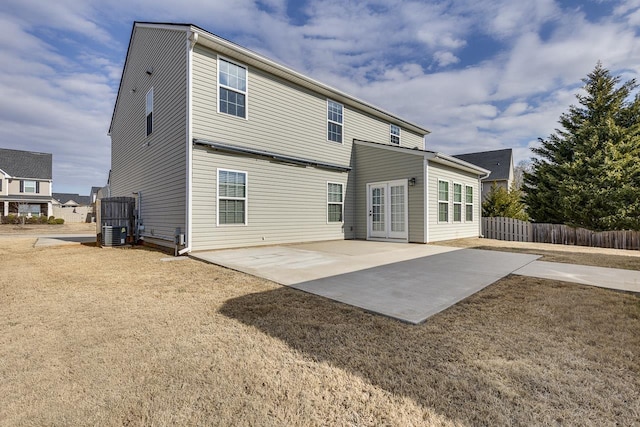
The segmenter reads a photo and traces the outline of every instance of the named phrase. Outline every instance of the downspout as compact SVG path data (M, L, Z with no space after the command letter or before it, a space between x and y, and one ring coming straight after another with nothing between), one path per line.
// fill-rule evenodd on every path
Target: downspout
M424 178L424 208L424 233L425 243L429 243L430 239L429 232L429 174L429 162L426 156L423 158Z
M478 187L479 191L478 200L479 200L478 205L478 216L479 220L478 223L479 231L478 233L479 237L483 238L484 236L482 232L482 180L490 176L491 172L490 171L483 176L479 176L478 181Z
M192 57L193 49L198 40L198 34L188 30L187 49L187 71L186 79L187 83L186 104L186 170L186 209L185 216L186 222L185 226L186 230L186 246L177 252L178 255L182 255L191 251L192 247L192 238L193 234L192 227L192 178L193 174L192 165L193 148L192 137Z

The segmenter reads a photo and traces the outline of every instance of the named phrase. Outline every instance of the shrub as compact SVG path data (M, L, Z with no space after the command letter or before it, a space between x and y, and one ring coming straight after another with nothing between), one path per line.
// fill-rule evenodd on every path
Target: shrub
M9 224L17 224L19 223L19 219L17 215L13 214L9 214L8 216L4 217L3 222Z
M55 220L55 224L62 225L60 224L64 224L64 219L62 218L56 218Z

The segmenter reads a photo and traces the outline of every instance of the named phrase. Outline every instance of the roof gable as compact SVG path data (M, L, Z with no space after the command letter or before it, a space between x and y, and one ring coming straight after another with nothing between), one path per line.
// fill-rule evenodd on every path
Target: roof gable
M28 178L46 180L52 180L52 154L0 148L0 169L12 177L21 178Z
M463 154L461 154L452 156L491 171L491 175L486 179L492 181L499 180L507 180L512 179L512 148L507 149Z

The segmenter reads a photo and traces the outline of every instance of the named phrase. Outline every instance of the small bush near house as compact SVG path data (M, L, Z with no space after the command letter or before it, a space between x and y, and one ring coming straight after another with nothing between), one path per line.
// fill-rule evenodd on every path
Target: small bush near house
M2 217L2 223L5 224L18 224L19 222L18 216L14 214L10 214L10 215Z
M61 225L65 222L63 218L56 218L55 220L55 224Z

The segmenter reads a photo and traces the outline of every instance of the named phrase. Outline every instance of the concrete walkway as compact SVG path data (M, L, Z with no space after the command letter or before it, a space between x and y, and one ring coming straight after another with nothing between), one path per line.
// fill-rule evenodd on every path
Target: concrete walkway
M430 316L469 296L538 258L534 255L446 247L442 246L342 240L336 241L191 253L192 257L261 277L308 292L411 323L420 323Z
M543 261L535 261L515 271L514 274L533 277L569 282L626 291L640 293L640 271L627 270L560 263L547 262Z

